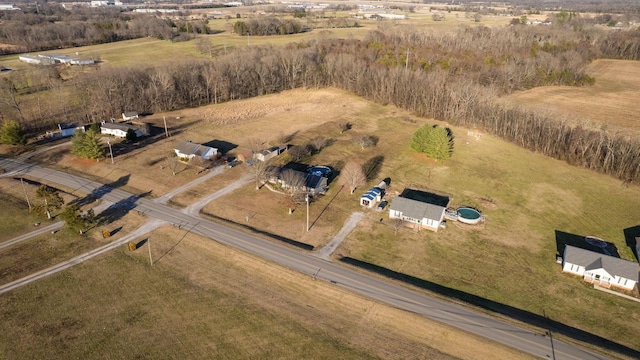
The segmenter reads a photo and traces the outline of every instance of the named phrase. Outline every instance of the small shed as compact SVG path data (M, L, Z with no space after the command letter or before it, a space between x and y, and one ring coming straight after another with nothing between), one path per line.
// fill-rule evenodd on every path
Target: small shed
M377 202L381 201L383 194L384 196L384 192L381 188L373 187L363 194L360 199L360 205L369 208L373 208Z

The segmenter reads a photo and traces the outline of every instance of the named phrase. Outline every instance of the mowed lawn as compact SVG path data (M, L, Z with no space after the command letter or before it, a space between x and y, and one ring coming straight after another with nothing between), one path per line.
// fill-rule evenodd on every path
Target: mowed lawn
M148 264L148 244L131 253L124 246L79 265L0 296L0 315L3 320L3 331L0 337L0 353L3 359L39 358L56 359L82 358L101 359L141 358L284 359L404 359L409 358L448 359L529 359L526 355L415 315L376 303L331 285L263 261L173 227L158 229L150 234L154 266Z

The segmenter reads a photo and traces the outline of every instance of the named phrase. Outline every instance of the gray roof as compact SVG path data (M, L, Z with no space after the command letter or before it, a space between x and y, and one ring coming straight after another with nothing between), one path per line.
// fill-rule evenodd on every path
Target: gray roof
M138 126L122 123L114 123L106 122L100 126L103 128L112 129L116 129L121 130L126 132L130 129L135 130L133 131L139 130Z
M203 156L209 149L213 149L217 153L217 149L213 148L203 145L195 143L185 141L178 144L175 149L179 151L180 153L188 155L194 154L192 155Z
M399 197L394 198L390 206L390 210L400 211L405 216L416 219L421 219L425 218L439 221L442 217L446 207L431 204L397 196Z
M566 245L563 258L564 262L581 266L588 270L593 270L601 268L605 270L610 274L614 276L618 276L635 281L638 281L639 275L639 267L638 263L602 254L568 245Z

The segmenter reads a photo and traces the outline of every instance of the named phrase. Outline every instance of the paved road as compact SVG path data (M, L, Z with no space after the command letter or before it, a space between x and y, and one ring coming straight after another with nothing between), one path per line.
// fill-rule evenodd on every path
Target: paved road
M133 204L140 211L153 218L179 225L192 232L242 250L278 264L328 282L407 311L413 312L501 343L539 357L560 360L569 359L576 360L605 359L605 357L589 352L572 345L552 339L545 335L515 326L455 304L440 300L379 279L374 278L319 258L310 253L303 252L238 231L226 227L139 197L118 189L112 189L93 181L57 171L24 164L13 160L0 159L0 166L13 174L19 173L50 183L54 183L89 193L115 203L125 201Z

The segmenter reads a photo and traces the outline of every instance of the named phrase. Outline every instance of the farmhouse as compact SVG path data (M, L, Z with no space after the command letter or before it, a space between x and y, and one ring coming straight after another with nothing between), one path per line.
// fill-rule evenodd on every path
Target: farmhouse
M638 263L621 259L611 256L567 245L564 250L562 271L582 276L584 281L605 287L615 286L628 290L633 290L638 281L639 267Z
M125 138L128 131L133 130L136 134L137 137L141 137L145 134L141 128L135 125L120 123L110 123L106 122L101 125L101 133L103 134L112 135L116 137Z
M200 157L204 160L210 160L216 156L218 152L218 149L199 144L193 143L189 141L185 141L178 144L175 149L175 153L179 158L184 159L190 160L195 157Z
M393 199L390 205L389 214L389 219L400 219L420 228L425 228L430 230L437 231L443 222L445 211L449 201L448 197L411 189L405 189L401 195Z
M325 194L327 190L327 186L328 182L326 177L291 169L277 167L269 167L268 171L271 175L269 182L274 183L279 183L282 187L287 188L291 187L291 184L287 183L287 179L292 178L300 179L300 183L304 184L300 190L305 192L313 196L320 194ZM283 176L284 172L289 172L289 174Z
M122 115L123 121L129 121L140 118L137 112L123 112Z

